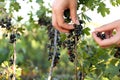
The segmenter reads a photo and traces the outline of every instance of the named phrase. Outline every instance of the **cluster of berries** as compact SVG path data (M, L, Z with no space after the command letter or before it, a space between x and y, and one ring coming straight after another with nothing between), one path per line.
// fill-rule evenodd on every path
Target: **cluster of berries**
M72 62L74 62L75 56L74 51L75 53L74 49L75 51L75 47L78 45L76 45L78 40L79 40L81 35L82 35L83 28L82 23L83 25L83 21L82 20L78 21L81 23L78 25L74 24L74 27L76 27L72 30L70 32L67 37L68 38L64 41L64 45L67 47L69 56L69 60Z
M11 24L11 18L4 18L6 19L2 18L0 21L0 24L1 28L7 28L5 29L10 30L12 25Z
M12 25L11 20L13 19L6 17L8 18L2 18L0 21L0 26L1 28L5 28L7 30L11 30L12 29ZM9 41L10 43L14 43L16 41L17 37L20 37L20 34L18 33L10 33L9 37ZM2 36L8 37L8 33L4 33L4 35Z
M103 40L107 38L106 37L105 33L98 32L97 34L97 38L98 37Z
M14 34L10 34L10 41L8 42L13 43L16 41L16 35Z
M59 50L61 45L60 36L60 34L57 30L57 34L56 32L57 36L55 36L55 30L52 26L53 25L49 25L47 29L48 29L48 35L50 42L48 46L49 52L48 51L49 55L48 60L52 60L53 58L54 52L54 48L55 50L56 49L55 53L56 51L55 56L53 63L53 67L55 67L58 62L58 61L60 58L60 54ZM55 41L55 37L56 37L56 46L54 45ZM56 47L57 48L55 48L55 47Z

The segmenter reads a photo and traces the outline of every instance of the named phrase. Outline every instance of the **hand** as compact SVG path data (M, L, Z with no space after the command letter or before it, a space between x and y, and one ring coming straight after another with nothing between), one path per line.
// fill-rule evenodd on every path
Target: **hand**
M105 48L109 47L114 44L117 45L119 45L120 43L120 20L116 20L118 21L115 21L111 23L104 25L96 29L95 30L92 34L94 39L99 45L100 47ZM98 37L96 35L97 32L104 32L106 36L106 39L102 40ZM116 31L116 34L113 35L113 31Z
M66 9L70 9L70 16L72 20L73 23L79 24L79 22L77 18L77 12L76 14L77 10L77 0L54 0L52 7L52 24L55 28L61 32L65 32L65 33L70 31L71 29L75 29L74 28L73 24L69 24L64 21L64 17L62 16L64 16L64 12Z

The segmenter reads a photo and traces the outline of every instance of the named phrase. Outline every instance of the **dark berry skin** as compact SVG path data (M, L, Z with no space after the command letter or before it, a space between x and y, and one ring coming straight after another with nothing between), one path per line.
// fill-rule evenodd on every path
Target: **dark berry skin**
M99 31L97 34L97 37L101 37L101 33Z
M120 52L118 50L114 55L114 57L119 58L120 58Z
M10 76L11 80L12 79L14 75L12 73Z
M106 39L106 35L103 33L98 32L96 35L98 35L96 36L103 40Z
M79 25L75 24L74 25L73 24L74 28L73 30L70 30L68 37L67 35L67 40L64 42L68 50L69 60L72 62L74 62L75 58L74 50L76 45L76 41L78 41L83 32L83 28L82 24L85 23L81 20L80 19L80 24Z
M119 58L120 58L120 47L116 47L117 50L115 54L114 53L114 57Z
M9 61L11 66L13 64L13 60L11 59Z
M49 49L48 56L48 60L53 60L53 67L55 67L59 61L60 57L60 52L59 51L62 44L61 40L60 39L60 32L57 31L56 35L57 33L56 40L56 52L54 56L54 54L55 44L54 46L55 38L54 40L55 36L55 29L51 26L53 25L49 25L47 28L48 31L47 34L48 32L49 42L50 40L49 44L47 48ZM54 57L54 61L53 59Z
M102 40L106 39L106 35L104 34L101 35Z
M64 11L64 16L68 18L70 17L70 9L68 9Z
M16 35L15 34L11 34L10 37L10 43L14 43L16 40Z
M10 39L14 39L16 37L15 34L11 34L10 37Z

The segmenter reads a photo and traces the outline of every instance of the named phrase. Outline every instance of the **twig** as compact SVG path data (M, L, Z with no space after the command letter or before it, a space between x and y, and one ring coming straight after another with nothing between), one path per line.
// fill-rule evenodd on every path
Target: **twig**
M50 70L48 78L48 80L52 80L52 76L54 64L55 56L56 56L56 52L57 48L56 49L57 45L56 42L57 44L57 30L55 30L54 35L55 33L54 40L54 55L53 53L52 60Z
M13 75L12 80L16 80L16 56L17 58L16 53L16 42L13 43L14 48L13 59Z
M74 48L75 52L74 50L75 58L75 80L78 80L78 77L77 72L78 74L77 67L77 37L75 35L75 50Z
M101 79L100 78L103 74L103 72L100 72L102 73L98 76L97 80Z

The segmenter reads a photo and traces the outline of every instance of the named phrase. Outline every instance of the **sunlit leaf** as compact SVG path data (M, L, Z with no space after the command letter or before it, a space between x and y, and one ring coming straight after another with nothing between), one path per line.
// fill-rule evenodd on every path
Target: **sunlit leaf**
M83 31L86 35L90 35L90 27L89 29L88 27L83 30Z
M102 1L99 5L98 9L97 10L98 13L102 13L101 14L103 17L107 15L105 14L109 14L110 12L109 8L106 8L106 6Z

